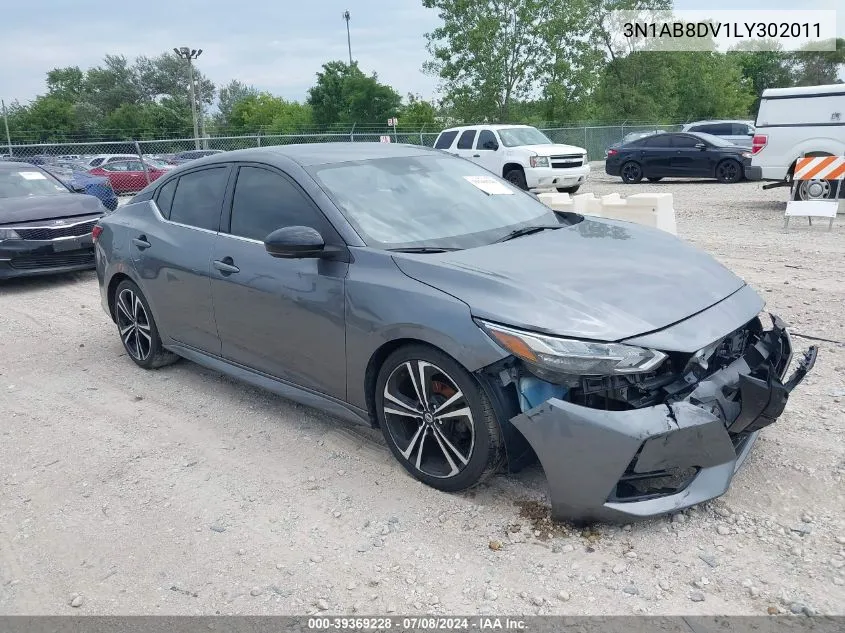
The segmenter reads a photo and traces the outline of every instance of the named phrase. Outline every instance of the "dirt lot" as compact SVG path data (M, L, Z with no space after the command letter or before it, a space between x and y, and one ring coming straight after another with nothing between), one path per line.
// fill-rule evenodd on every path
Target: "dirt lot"
M0 292L0 614L237 614L328 613L687 614L845 613L845 346L822 342L816 369L796 393L780 422L765 431L728 495L677 516L623 527L599 525L584 533L544 523L545 486L540 469L499 477L469 494L448 496L415 482L395 463L377 431L347 424L184 362L157 372L140 371L125 357L114 327L101 310L94 273L6 284ZM830 231L798 221L787 235L782 230L785 190L762 191L758 184L720 185L713 182L667 182L626 187L604 175L600 163L585 191L630 193L655 190L673 192L681 236L707 250L755 286L797 332L845 342L845 217Z

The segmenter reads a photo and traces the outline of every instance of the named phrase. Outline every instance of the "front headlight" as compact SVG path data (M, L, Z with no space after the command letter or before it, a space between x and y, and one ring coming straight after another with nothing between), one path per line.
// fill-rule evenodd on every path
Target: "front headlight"
M744 152L740 155L744 158L748 159L752 158L752 154L749 152Z
M534 156L530 157L530 167L549 167L550 165L549 161L549 157L545 156Z
M500 345L509 352L528 363L559 373L583 376L602 376L650 372L660 366L668 355L656 350L616 343L602 343L567 339L532 333L478 320L477 323Z
M15 231L11 229L6 229L0 228L0 241L7 240L15 239L19 239L19 235Z

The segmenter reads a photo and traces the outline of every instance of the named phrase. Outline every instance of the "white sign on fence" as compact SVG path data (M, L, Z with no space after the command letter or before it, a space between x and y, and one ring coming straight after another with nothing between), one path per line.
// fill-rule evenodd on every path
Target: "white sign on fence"
M398 125L398 119L396 118L390 118L387 123L388 125L389 126L394 127Z
M380 142L385 143L391 143L391 137L387 135L383 135L381 136L380 137Z

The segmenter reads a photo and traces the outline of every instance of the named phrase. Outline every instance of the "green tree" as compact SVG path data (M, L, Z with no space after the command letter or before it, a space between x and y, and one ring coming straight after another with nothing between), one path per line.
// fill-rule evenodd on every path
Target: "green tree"
M728 52L728 57L736 62L741 70L743 76L748 80L755 95L755 100L751 107L751 111L757 110L762 92L768 88L790 87L794 85L794 60L792 55L783 51L778 41L750 40L734 47Z
M427 101L423 100L421 96L408 93L407 98L407 103L403 105L399 114L400 125L418 128L425 126L434 126L436 123L436 110L434 105Z
M386 122L388 118L398 115L401 104L401 96L390 86L380 83L376 73L366 76L354 61L352 65L339 61L332 61L323 65L322 72L317 72L317 83L309 89L307 103L312 108L314 124L326 126L341 123L363 123Z
M280 134L297 132L310 125L312 120L310 107L296 102L288 101L265 92L254 95L246 96L235 103L229 118L231 129L234 133L249 134L261 131L272 134Z
M423 66L425 72L439 76L443 83L445 98L455 118L466 121L508 121L513 102L529 95L538 85L537 77L546 60L544 28L553 14L554 4L544 0L478 0L472 3L465 0L421 0L424 7L438 10L443 24L426 35L428 50L433 58Z
M62 68L56 68L47 72L47 82L48 94L73 103L81 98L85 89L85 75L81 69L77 66Z
M219 89L218 110L214 118L216 125L221 128L228 128L231 124L231 117L234 106L239 102L248 97L258 96L258 91L255 87L244 84L237 80L232 80L226 85Z
M841 83L839 75L845 67L845 39L837 38L835 43L836 51L811 51L803 50L793 53L793 59L795 66L795 84L801 86L823 85Z

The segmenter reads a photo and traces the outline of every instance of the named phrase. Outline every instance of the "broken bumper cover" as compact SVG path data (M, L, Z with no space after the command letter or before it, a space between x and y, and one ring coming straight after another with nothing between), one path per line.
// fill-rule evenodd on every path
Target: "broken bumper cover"
M782 321L773 317L774 327L734 362L700 381L689 395L676 402L626 411L609 411L589 408L554 398L511 419L512 424L525 436L537 455L548 479L553 519L587 521L628 521L672 512L718 497L727 491L733 477L746 458L760 430L774 422L783 411L789 394L812 368L818 349L809 347L791 377L784 380L792 354L791 340Z

